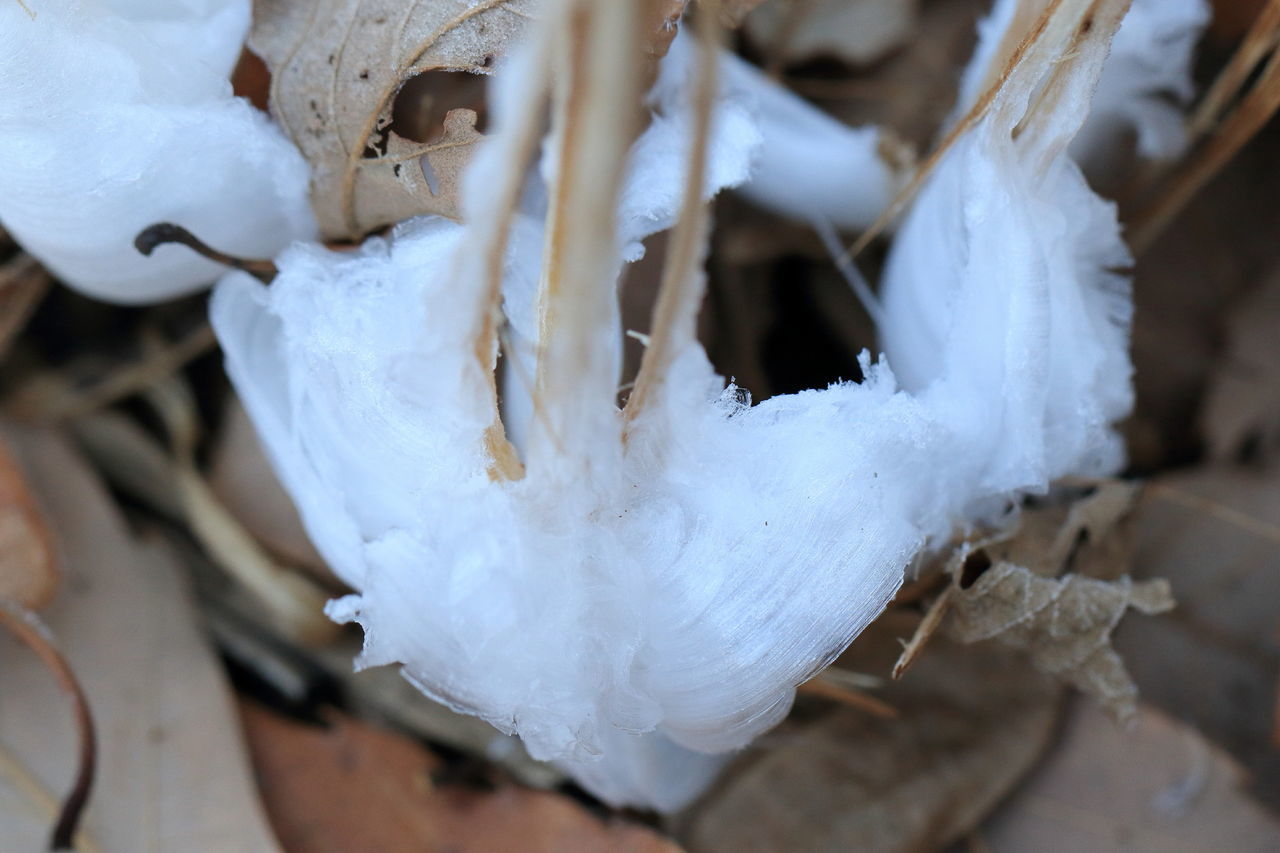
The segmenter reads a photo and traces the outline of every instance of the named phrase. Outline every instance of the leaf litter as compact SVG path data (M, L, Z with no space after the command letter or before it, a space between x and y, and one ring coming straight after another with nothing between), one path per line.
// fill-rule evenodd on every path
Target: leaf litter
M323 0L313 3L268 0L257 5L249 47L265 61L271 73L270 111L312 165L312 202L323 233L331 239L357 238L376 228L420 214L435 213L458 218L457 181L472 145L482 136L475 130L476 112L458 109L446 117L445 136L432 144L414 143L390 130L395 95L411 78L424 73L486 73L501 53L524 31L537 6L532 0L462 0L402 3L391 0Z
M930 789L922 799L933 816L954 808L957 778L936 772L931 760L946 764L943 753L956 750L960 766L979 759L964 750L969 746L1009 761L1010 773L1030 765L1048 738L1039 738L1040 728L1014 718L1013 734L1021 733L1024 749L1015 750L991 731L973 732L943 747L929 741L928 732L943 723L930 718L917 729L920 711L913 700L893 692L901 687L927 688L939 676L930 669L931 661L950 661L954 643L993 639L967 653L989 663L1029 659L1042 670L1092 690L1114 712L1134 714L1131 682L1109 644L1113 628L1127 609L1155 612L1172 605L1162 581L1132 581L1127 574L1133 562L1128 553L1126 521L1135 499L1131 487L1121 484L1097 484L1097 492L1080 496L1073 503L1034 502L1021 515L1017 533L976 539L950 554L945 576L951 582L940 598L946 603L928 610L935 626L916 633L929 643L918 644L919 666L902 684L884 688L856 678L846 685L839 674L863 665L842 659L839 669L828 670L799 701L792 728L777 733L781 743L793 743L798 732L813 740L794 757L794 767L783 760L782 747L770 737L769 758L787 769L774 779L763 773L752 777L756 756L747 756L742 769L728 778L729 790L755 779L763 790L795 778L797 790L805 790L801 783L828 752L848 757L830 769L834 792L808 812L798 810L813 824L828 827L847 817L855 827L860 821L878 821L872 807L850 808L850 803L874 793L887 791L885 802L902 803L897 798L918 784ZM381 171L390 168L392 178L400 182L396 192L387 192L387 208L381 199L357 206L359 192L352 188L348 205L340 198L312 196L316 205L327 204L335 223L330 236L351 239L381 226L375 222L385 218L390 223L401 209L456 215L456 178L482 132L481 115L471 108L445 110L436 135L415 134L414 138L399 135L394 128L394 111L398 88L413 77L390 84L393 90L377 114L364 116L374 128L362 148L353 149L361 162L369 161L371 172L369 195L391 189L392 181ZM1220 459L1244 458L1257 449L1257 436L1267 436L1272 413L1249 392L1266 392L1266 383L1246 378L1255 373L1267 324L1257 317L1252 340L1256 343L1235 349L1250 311L1243 308L1231 323L1228 339L1233 349L1214 386L1229 388L1221 396L1243 412L1225 422L1207 407L1204 421ZM917 767L888 768L889 756L881 768L868 771L865 787L853 795L840 784L877 740L896 736L865 727L879 725L874 713L866 713L877 705L865 703L862 708L840 708L842 691L856 695L865 689L870 702L893 711L883 715L885 726L891 716L904 720L909 742L900 745L909 755L914 744L924 751L937 746L939 753ZM990 809L998 790L1008 790L1017 780L1001 775L1001 782L973 795L973 801L946 820L919 835L918 814L899 804L885 812L909 813L895 834L876 838L867 849L918 849L894 844L939 843L942 838L960 838ZM1151 492L1156 502L1177 504L1229 525L1239 511L1213 501L1217 510L1206 509L1208 499L1195 496L1161 501L1161 496L1183 494L1179 486L1162 485ZM744 799L750 805L700 838L719 848L719 838L733 838L736 829L744 836L760 811L759 803ZM792 826L794 849L824 849L805 826ZM412 171L403 180L395 173L394 165L425 163L421 183ZM901 634L916 622L903 623L901 612L892 612L882 620ZM1127 767L1101 767L1085 774L1090 781L1109 772L1123 778ZM1158 669L1159 648L1138 659L1145 671ZM971 680L988 685L998 667L969 673ZM999 849L1025 849L1026 841L1005 847L1002 835L987 836ZM334 92L341 88L335 73L319 76ZM1138 727L1149 726L1151 711L1137 708ZM336 62L350 71L349 58L340 45ZM425 70L447 76L457 73L440 67ZM1030 672L1010 663L1011 670L1035 679ZM795 803L783 796L783 805L798 809ZM435 153L423 149L432 145L444 145ZM1249 370L1230 374L1244 362ZM337 162L330 147L323 156ZM379 4L361 4L361 9L378 8ZM366 179L358 172L352 186ZM925 4L927 12L943 3ZM470 69L470 73L485 74L485 69ZM969 773L984 776L984 771L970 769ZM1266 523L1250 528L1252 535ZM340 117L354 121L357 117L345 114ZM932 630L942 629L931 642ZM1055 755L1072 754L1061 748ZM813 719L825 721L820 729ZM728 4L749 7L756 3Z
M1137 689L1111 644L1111 635L1128 609L1150 616L1168 611L1175 605L1167 581L1161 580L1134 581L1128 574L1132 552L1126 523L1140 493L1135 485L1119 481L1105 481L1082 488L1059 490L1056 502L1024 509L1010 532L961 544L946 559L942 571L951 581L931 606L893 669L894 678L902 677L921 655L933 634L940 629L959 642L971 644L989 640L1026 652L1036 668L1088 694L1115 718L1124 722L1136 713Z

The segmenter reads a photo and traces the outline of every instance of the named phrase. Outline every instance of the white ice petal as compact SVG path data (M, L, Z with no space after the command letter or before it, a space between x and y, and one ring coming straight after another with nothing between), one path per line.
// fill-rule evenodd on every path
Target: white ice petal
M1131 309L1128 279L1122 271L1131 263L1112 205L1095 196L1066 150L1088 114L1090 92L1106 53L1096 44L1074 62L1080 65L1051 105L1038 104L1039 113L1022 123L1032 97L1052 68L1024 62L984 118L950 151L928 181L900 229L889 258L882 287L884 349L904 386L969 430L976 484L989 493L1042 489L1050 480L1069 474L1102 474L1121 464L1120 443L1110 426L1127 414L1132 401L1127 343Z
M750 99L762 141L751 180L739 189L747 198L773 211L803 221L819 218L843 229L863 229L876 221L908 178L909 165L904 158L901 144L887 138L881 129L873 127L851 128L803 100L736 55L725 54L722 70L726 84Z
M125 303L147 302L189 292L216 279L221 268L178 246L162 246L148 260L135 251L132 240L143 228L163 220L181 224L218 249L245 257L271 257L293 240L312 237L315 229L307 198L308 170L301 156L265 115L233 96L228 78L249 25L249 0L116 0L82 3L65 0L29 0L34 20L16 2L0 3L0 158L0 221L27 248L66 281L94 297Z
M657 731L637 736L616 729L604 733L602 752L598 759L560 763L561 768L572 775L581 786L611 806L649 809L669 813L683 809L705 790L728 761L729 756L698 753L680 747Z
M534 756L562 761L584 785L610 801L673 809L695 795L714 772L714 755L744 746L787 714L796 687L831 661L887 605L919 549L1062 474L1110 471L1120 460L1112 425L1129 407L1127 281L1112 269L1128 262L1111 209L1091 193L1065 151L1085 116L1105 51L1099 36L1070 53L1056 29L979 123L946 155L913 207L894 248L885 286L885 343L908 388L864 355L863 380L752 404L715 374L696 340L681 344L649 403L624 424L609 387L569 434L541 423L521 479L491 478L485 432L492 416L473 336L484 282L454 257L472 227L422 219L351 254L296 248L279 258L280 275L268 289L235 275L214 294L214 321L236 383L313 535L357 593L331 605L334 618L359 621L366 630L365 665L397 664L426 694L522 737ZM508 248L506 276L527 278L538 265L539 240L516 238ZM1056 74L1044 116L1022 123L1032 93L1049 70ZM506 288L507 319L520 314L527 281ZM684 152L673 150L666 166L678 175Z

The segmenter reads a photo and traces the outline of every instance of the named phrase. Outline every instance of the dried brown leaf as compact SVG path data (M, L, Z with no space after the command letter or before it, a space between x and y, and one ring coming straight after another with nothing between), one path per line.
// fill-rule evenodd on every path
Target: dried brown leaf
M1117 480L1105 480L1079 485L1064 484L1055 499L1023 510L1016 535L982 544L990 560L1018 564L1044 577L1055 577L1068 570L1094 578L1114 579L1128 572L1131 560L1130 541L1125 523L1135 506L1140 490L1136 484Z
M312 165L312 204L326 238L356 238L373 229L423 213L458 217L457 179L475 141L480 138L472 109L449 111L441 139L417 143L390 132L395 96L409 80L423 73L485 73L524 31L538 5L532 0L413 0L317 0L311 3L268 0L256 4L250 47L265 60L272 74L270 110ZM451 85L447 76L440 81L443 91Z
M1252 447L1259 450L1275 448L1280 442L1280 353L1275 340L1280 324L1280 268L1261 287L1241 300L1227 317L1227 348L1214 371L1200 417L1201 430L1207 442L1210 455L1218 459L1231 458Z
M894 679L902 677L922 655L934 633L944 625L956 596L974 584L994 564L1017 565L1036 576L1053 579L1069 569L1082 576L1109 581L1124 576L1131 566L1131 538L1126 524L1134 507L1139 490L1136 485L1115 479L1081 484L1061 484L1050 497L1022 510L1015 528L990 537L963 543L946 557L940 570L951 582L934 600L893 668ZM916 585L925 591L938 579L937 570L925 570Z
M259 853L278 850L252 789L251 776L223 672L200 629L187 591L185 574L172 553L155 539L135 539L107 492L82 459L52 432L6 431L55 532L67 584L43 615L88 697L101 738L98 771L100 788L90 802L82 830L102 847L80 846L87 851L232 850ZM6 638L0 638L0 663L3 667L3 699L0 703L0 742L42 789L62 792L75 764L76 744L56 686L41 665ZM43 850L50 824L48 812L0 774L0 850Z
M1152 615L1174 607L1168 584L1162 580L1135 582L1128 576L1132 552L1127 522L1135 504L1138 487L1118 480L1082 485L1063 485L1048 501L1022 511L1017 529L983 540L964 543L948 557L944 571L952 577L952 585L934 602L893 669L897 678L920 658L937 629L966 644L989 640L1026 652L1036 667L1088 693L1118 718L1129 717L1136 707L1137 690L1111 643L1111 634L1129 608Z
M417 215L436 214L458 219L460 176L481 137L474 81L463 75L488 75L501 57L524 35L540 5L536 0L321 0L311 3L265 0L257 3L249 44L271 71L270 110L312 166L311 200L323 234L328 239L354 239L380 227ZM665 54L686 0L645 0L646 58L653 61ZM428 127L420 139L408 139L395 129L396 95L416 77L412 108L440 114L439 127ZM407 119L407 126L422 126L421 115Z
M1179 472L1151 481L1135 519L1135 566L1146 576L1168 577L1180 603L1171 618L1128 620L1117 633L1115 644L1130 668L1144 700L1184 719L1235 755L1247 768L1261 800L1280 804L1280 750L1269 748L1280 660L1280 627L1276 604L1280 599L1280 464L1271 459L1265 467L1217 467Z
M506 786L491 792L434 784L432 775L442 768L442 760L413 740L331 712L327 729L293 722L250 703L241 705L259 783L269 815L284 847L292 853L344 853L348 851L487 853L491 851L521 851L525 853L678 853L678 849L647 829L617 821L604 824L563 796Z
M1263 853L1280 849L1280 822L1245 794L1243 769L1193 729L1144 706L1131 729L1121 731L1087 703L1079 703L1068 718L1062 743L980 832L987 849L997 853L1052 850L1056 853L1093 853L1116 850L1192 853L1196 851L1232 851L1236 853Z
M1149 615L1168 611L1175 605L1166 580L1134 581L1125 575L1114 581L1096 580L1072 573L1060 579L1044 577L1013 563L997 562L984 572L969 589L956 589L946 627L949 634L965 644L994 639L1003 645L1026 651L1038 669L1066 681L1100 702L1113 716L1124 720L1136 712L1137 689L1111 643L1111 634L1129 608Z
M30 491L22 470L3 442L0 442L0 600L10 600L30 609L39 609L48 604L57 590L59 578L53 540L49 528Z

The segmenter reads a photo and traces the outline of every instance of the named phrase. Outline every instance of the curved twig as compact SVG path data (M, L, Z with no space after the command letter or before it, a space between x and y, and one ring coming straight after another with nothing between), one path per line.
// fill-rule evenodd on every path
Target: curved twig
M63 691L72 702L73 712L80 737L79 752L79 768L73 785L63 801L62 806L51 833L49 849L53 851L72 850L77 829L92 789L96 766L96 736L91 711L86 697L71 667L56 647L49 631L34 613L12 602L0 600L0 624L32 650L52 673Z
M274 278L278 271L276 265L271 260L252 260L235 257L212 248L183 227L172 223L158 223L148 227L138 234L134 241L135 248L145 256L150 256L158 246L173 243L184 245L204 257L217 263L250 273L267 282Z

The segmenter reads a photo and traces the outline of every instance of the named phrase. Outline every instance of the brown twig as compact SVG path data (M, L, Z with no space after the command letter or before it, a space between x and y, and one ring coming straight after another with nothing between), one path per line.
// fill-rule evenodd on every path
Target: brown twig
M888 703L855 689L834 682L824 673L799 685L798 690L803 693L831 700L866 712L883 719L896 719L899 715L898 710Z
M96 766L96 736L91 712L87 699L70 665L55 646L50 633L34 613L12 602L0 600L0 624L35 652L45 666L52 672L63 691L72 703L73 711L80 737L79 768L73 785L64 800L50 837L50 851L73 850L77 827L92 789Z
M1270 24L1272 30L1259 38L1269 38L1273 49L1252 89L1191 157L1175 170L1162 191L1132 219L1129 228L1131 247L1139 256L1150 247L1169 224L1207 183L1218 174L1267 123L1280 107L1280 51L1273 50L1277 42L1276 24ZM1254 52L1257 41L1252 33L1240 50ZM1260 17L1257 29L1264 29L1271 10L1270 6ZM1212 120L1198 117L1201 122ZM1249 62L1248 56L1241 63Z
M950 608L954 595L955 587L953 583L933 602L897 661L892 671L892 678L898 680L916 663L927 644L937 630Z
M1210 132L1230 103L1237 98L1249 76L1257 67L1280 43L1280 0L1269 0L1268 5L1260 12L1236 51L1205 94L1188 124L1188 141L1193 144Z
M209 260L249 273L262 280L268 282L277 275L278 269L272 260L249 260L232 256L212 248L181 226L170 223L158 223L148 227L138 234L134 241L135 248L145 256L150 256L159 245L177 243L187 247Z
M658 300L654 310L649 344L645 350L633 390L623 413L628 420L634 419L658 392L675 360L685 345L695 337L697 317L705 291L705 280L700 267L705 251L709 215L703 196L712 113L718 84L718 51L721 35L718 28L719 1L704 2L706 17L698 21L699 53L697 86L693 102L693 135L679 216L662 273Z

